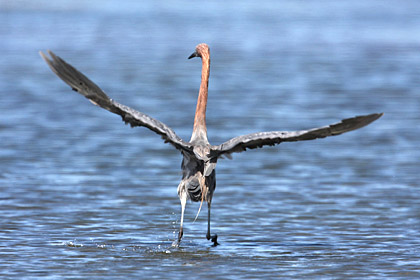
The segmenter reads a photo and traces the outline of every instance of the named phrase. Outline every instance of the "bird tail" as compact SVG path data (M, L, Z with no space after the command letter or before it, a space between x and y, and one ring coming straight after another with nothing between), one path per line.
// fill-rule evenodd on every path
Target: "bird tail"
M200 206L197 213L195 218L193 222L194 223L197 219L201 210L204 200L205 197L207 197L208 189L208 188L205 182L205 176L202 176L201 180L200 178L201 195L201 201Z

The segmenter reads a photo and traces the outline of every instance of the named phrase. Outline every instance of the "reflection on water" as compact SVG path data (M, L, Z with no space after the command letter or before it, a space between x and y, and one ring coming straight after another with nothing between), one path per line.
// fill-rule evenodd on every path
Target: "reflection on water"
M197 277L214 280L215 275L229 279L284 276L290 278L419 278L419 227L418 140L420 71L419 34L420 19L414 12L420 8L416 0L395 4L373 0L358 3L270 1L259 4L249 1L197 3L144 1L123 5L115 1L100 2L58 1L51 3L40 1L0 2L0 115L0 212L2 219L0 230L0 275L4 278L80 277L100 279L104 276L157 278ZM179 223L180 205L175 191L180 177L180 154L146 129L130 129L115 116L92 105L72 91L52 74L37 54L38 50L52 49L88 75L118 101L147 113L170 125L184 139L190 138L200 75L200 62L186 59L198 42L207 42L211 46L212 64L208 113L209 140L215 145L237 135L263 130L294 130L324 125L346 117L373 112L385 112L385 116L365 129L337 137L309 142L283 144L277 147L250 151L218 163L218 184L213 203L213 229L222 245L213 249L205 238L206 214L193 223L199 204L188 204L185 220L185 235L181 248L171 248Z

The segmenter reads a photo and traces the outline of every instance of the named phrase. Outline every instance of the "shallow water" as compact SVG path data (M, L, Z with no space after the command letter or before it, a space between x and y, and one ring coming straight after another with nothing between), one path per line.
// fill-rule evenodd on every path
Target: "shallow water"
M420 4L416 1L358 1L346 4L333 1L267 1L257 5L252 1L207 2L172 1L168 3L152 1L119 3L115 1L55 1L0 1L0 216L0 275L2 279L78 278L102 279L107 276L115 278L172 279L176 278L227 279L271 278L340 279L418 279L420 275L419 109L420 67ZM212 230L219 235L220 246L214 248L206 239L206 207L193 224L199 204L187 204L184 238L180 248L170 247L179 227L180 207L176 192L180 176L180 154L146 129L124 126L119 117L93 106L54 76L37 54L39 50L51 49L82 71L118 101L149 114L171 126L184 140L190 137L199 81L200 61L186 59L200 41L211 46L212 64L207 122L210 142L218 144L234 136L263 130L295 130L325 125L351 116L375 112L386 112L382 118L366 128L337 137L301 143L290 143L235 155L233 159L218 162L217 186L212 209Z

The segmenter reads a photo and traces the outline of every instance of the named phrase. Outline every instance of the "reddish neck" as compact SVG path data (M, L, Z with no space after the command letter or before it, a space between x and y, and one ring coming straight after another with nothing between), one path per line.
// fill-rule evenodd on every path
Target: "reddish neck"
M210 70L210 59L209 54L202 54L202 68L201 81L199 93L197 103L194 124L192 139L193 140L198 138L207 140L206 117L206 110L208 94L208 85Z

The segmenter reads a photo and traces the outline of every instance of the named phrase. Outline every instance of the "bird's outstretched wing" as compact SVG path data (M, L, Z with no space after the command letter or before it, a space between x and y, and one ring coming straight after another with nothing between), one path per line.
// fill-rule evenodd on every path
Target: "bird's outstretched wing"
M338 135L347 132L360 128L367 125L381 117L384 113L369 114L371 115L358 116L351 118L345 119L338 123L323 127L299 131L282 131L260 132L236 137L218 146L212 146L211 157L218 157L222 155L228 155L231 153L244 151L248 149L260 148L264 146L271 146L285 142L289 142L315 139Z
M148 128L158 134L161 135L164 140L175 146L178 150L192 152L193 147L188 143L184 141L169 127L163 123L145 114L132 109L109 98L97 85L76 69L49 50L48 52L52 59L49 59L44 53L40 52L41 57L45 60L53 72L73 89L87 98L94 104L103 108L113 113L120 115L127 125L128 122L132 127L137 126L143 126Z

